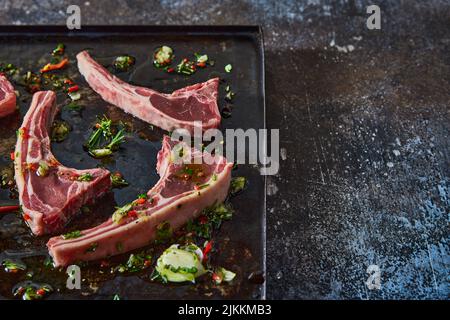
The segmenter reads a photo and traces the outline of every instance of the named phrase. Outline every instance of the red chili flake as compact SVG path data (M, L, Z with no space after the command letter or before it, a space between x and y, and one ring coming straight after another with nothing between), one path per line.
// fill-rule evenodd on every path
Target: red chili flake
M36 292L36 294L40 295L42 295L40 296L45 295L46 291L45 290L41 288L42 289L38 289Z
M204 248L203 251L203 261L206 261L208 259L208 255L211 251L212 250L212 246L213 242L212 241L208 241L208 242Z
M137 212L136 210L132 210L128 212L127 216L129 217L136 218L137 216Z
M203 215L199 217L199 220L200 224L204 224L208 223L208 217L204 215Z
M198 65L197 66L202 68L206 67L206 63L204 62L200 62L196 64Z
M96 123L95 125L95 129L96 127L97 129L101 127L102 126L98 123Z
M69 93L78 91L79 90L79 86L78 85L74 85L74 86L68 88L68 91Z
M123 177L121 176L123 175L119 172L115 172L114 175L115 176L119 178Z
M194 189L198 191L199 190L201 189L199 185L195 185L194 188Z
M64 80L64 84L68 84L71 85L75 83L70 79L67 78Z
M69 178L69 180L72 180L73 181L78 179L79 175L77 174L71 174Z
M167 71L168 73L172 73L176 70L173 68L168 68Z
M10 154L10 159L14 161L15 159L15 154L16 153L12 152Z
M142 198L138 198L135 202L138 204L142 205L143 204L146 202L146 199Z
M23 215L23 219L26 221L30 221L31 219L31 217L27 214L26 213Z
M151 260L145 260L144 264L144 268L145 267L147 268L151 266Z
M187 63L189 60L186 58L185 57L182 61L184 62L182 63Z

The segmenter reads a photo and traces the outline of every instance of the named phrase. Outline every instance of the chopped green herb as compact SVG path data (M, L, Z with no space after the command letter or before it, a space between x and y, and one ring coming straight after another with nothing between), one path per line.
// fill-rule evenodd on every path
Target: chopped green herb
M47 176L49 170L49 166L48 165L45 161L41 160L39 162L38 170L37 168L36 174L41 177Z
M119 295L117 294L115 294L113 298L113 300L121 300Z
M14 64L8 63L0 63L0 73L4 73L10 76L11 76L18 72L18 68L13 65Z
M186 226L186 231L193 232L196 236L207 239L211 239L213 231L219 229L221 225L222 221L229 220L232 218L233 211L231 207L222 203L211 207L204 210L200 217L193 221L189 220Z
M94 157L97 158L102 158L108 156L112 154L112 151L110 149L104 148L102 149L98 149L90 150L89 153L90 154Z
M77 178L77 181L88 182L93 180L94 178L90 173L86 173L81 175Z
M201 55L203 54L194 53L194 54L196 58L197 63L206 63L208 60L208 56L205 54Z
M69 239L73 239L78 238L82 236L82 233L78 230L74 231L61 235L63 236L61 237L65 240Z
M229 91L225 96L225 100L230 101L232 101L235 95L235 93L231 91Z
M115 69L119 71L127 71L131 66L135 64L135 58L131 56L127 55L122 55L124 56L120 56L115 59L113 64Z
M111 174L110 178L111 176L112 187L115 188L120 188L128 186L129 184L123 177L120 173L116 172L117 173Z
M150 255L143 253L139 253L141 254L131 254L126 264L121 264L113 270L117 271L121 273L126 272L138 272L143 270L147 268L151 265L151 261L152 257Z
M180 74L191 75L194 73L195 73L196 69L194 63L186 58L185 58L178 64L176 68L176 72Z
M69 124L63 121L57 120L53 123L51 131L51 137L52 141L59 142L60 142L64 141L67 137L71 129L69 125Z
M65 108L66 108L73 111L79 111L83 109L83 106L82 106L78 104L74 101L71 101L70 103L65 106Z
M236 177L232 179L230 185L230 190L229 190L231 194L235 194L239 192L245 188L246 182L246 178L244 177Z
M3 265L5 271L8 272L15 273L19 271L23 271L26 270L27 266L23 263L19 261L15 261L7 259L2 262L2 266Z
M44 261L44 263L43 263L46 268L52 268L54 267L54 263L52 257L48 256L47 256Z
M132 202L121 207L117 207L115 212L113 213L112 218L113 222L118 223L120 223L123 218L127 216L128 212L132 209L133 205Z
M173 233L173 231L168 221L167 221L160 223L156 228L156 237L155 242L158 243L165 243L169 241L172 237Z
M57 44L56 48L52 51L52 55L60 55L64 54L65 49L65 45L61 43Z
M23 300L36 300L44 298L47 295L52 292L53 292L53 288L49 285L45 284L44 285L40 285L33 283L29 281L25 281L23 284L14 289L13 294L15 296L21 296Z
M98 247L98 243L93 243L86 249L85 253L88 253L95 252Z
M104 157L112 154L114 150L118 149L119 145L124 141L124 128L120 129L113 137L112 127L112 120L105 117L102 118L100 122L96 124L94 133L90 137L87 143L86 142L86 147L91 155L98 158Z
M229 73L232 71L232 65L231 64L227 64L224 69L225 69L226 72Z
M172 61L174 57L173 53L173 49L167 46L163 46L156 49L154 55L154 59L153 63L155 67L160 68L164 67L170 64Z

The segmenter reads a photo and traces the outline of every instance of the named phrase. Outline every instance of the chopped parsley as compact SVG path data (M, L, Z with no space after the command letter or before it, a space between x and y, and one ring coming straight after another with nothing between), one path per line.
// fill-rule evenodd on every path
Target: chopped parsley
M88 182L93 180L94 178L90 173L86 173L81 175L77 178L77 181Z
M73 239L78 238L82 236L82 233L78 230L74 231L61 235L63 236L61 237L65 240L69 239Z
M246 182L246 178L244 177L236 177L232 179L230 185L230 193L233 195L239 192L245 188Z

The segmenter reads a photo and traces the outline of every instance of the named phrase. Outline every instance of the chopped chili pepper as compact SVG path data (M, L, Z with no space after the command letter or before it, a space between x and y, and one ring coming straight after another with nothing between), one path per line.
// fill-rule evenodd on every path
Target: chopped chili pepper
M15 154L16 153L12 152L10 154L10 159L14 161L15 159Z
M199 185L195 185L194 188L194 189L198 191L199 190L201 189Z
M70 79L66 78L65 80L64 78L64 84L68 84L71 85L75 83Z
M99 129L101 126L99 123L96 123L95 126L95 128Z
M202 68L206 67L206 63L204 62L200 62L196 64L198 65L197 66Z
M208 241L208 242L204 248L203 251L203 261L206 261L208 258L208 254L211 252L212 248L212 241Z
M46 291L45 290L41 288L42 289L38 289L36 292L36 294L40 295L42 295L40 296L45 295Z
M20 207L18 205L15 205L11 206L4 206L0 207L0 213L5 213L19 210Z
M137 204L143 204L147 201L146 200L145 198L140 198L135 201Z
M42 73L43 73L54 70L58 70L63 68L68 64L69 60L66 58L64 58L64 59L59 62L60 63L54 64L49 63L43 67L40 71Z
M31 218L28 214L24 214L23 217L24 220L26 221L30 221L31 219Z
M144 268L145 267L147 268L151 266L151 260L145 260L144 264Z
M127 216L130 217L134 218L137 217L137 213L136 210L132 210L128 212Z
M68 88L68 91L69 93L78 91L79 90L79 86L78 85L74 85L74 86Z
M168 73L172 73L176 70L173 68L168 68L167 71Z

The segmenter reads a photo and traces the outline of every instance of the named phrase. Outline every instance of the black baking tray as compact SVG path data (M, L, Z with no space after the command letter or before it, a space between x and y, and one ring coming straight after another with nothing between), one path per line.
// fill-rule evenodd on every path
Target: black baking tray
M66 166L83 169L101 165L112 171L120 171L131 184L128 188L116 189L93 208L89 218L82 214L69 225L69 229L91 226L108 217L117 205L122 205L134 199L137 194L147 191L158 179L155 167L163 131L128 115L118 108L109 105L90 89L76 69L75 54L84 49L89 49L94 57L102 64L110 64L114 57L123 54L130 54L136 58L136 66L129 72L117 74L125 81L167 92L217 76L221 78L219 105L221 109L225 106L225 86L229 84L236 93L231 117L222 121L221 129L250 128L265 129L264 67L263 35L259 26L84 26L80 30L71 31L61 26L0 26L0 61L12 63L27 70L38 71L49 58L49 52L60 42L64 43L71 62L68 72L82 88L84 109L80 112L63 109L66 99L65 94L58 94L58 103L62 107L58 118L67 122L73 127L68 139L60 143L52 143L53 154ZM65 270L48 271L44 266L46 237L35 238L16 214L0 215L0 258L13 257L22 258L34 273L32 280L51 284L56 290L49 299L111 299L116 293L123 299L265 299L265 180L256 165L239 165L233 176L245 176L248 180L248 187L241 194L231 199L235 212L233 219L224 223L215 239L220 249L215 258L215 263L237 272L237 277L232 284L216 287L206 280L195 285L165 285L149 281L149 271L135 275L109 275L97 265L89 265L82 268L82 290L69 290L65 288L66 280ZM107 115L114 120L122 120L131 124L131 132L127 136L127 140L111 161L103 162L92 158L83 150L82 145L89 135L97 116ZM214 66L203 69L190 76L167 74L153 67L151 61L153 50L163 44L175 48L176 60L197 52L205 53L216 62ZM29 106L31 97L23 88L16 86L20 93L19 112L0 120L0 170L12 169L12 164L9 155L15 144L15 134ZM15 284L25 279L24 273L13 275L0 270L0 298L13 298L12 291ZM7 188L0 190L0 205L19 203ZM234 70L227 74L223 67L230 62ZM126 259L127 255L116 259Z

